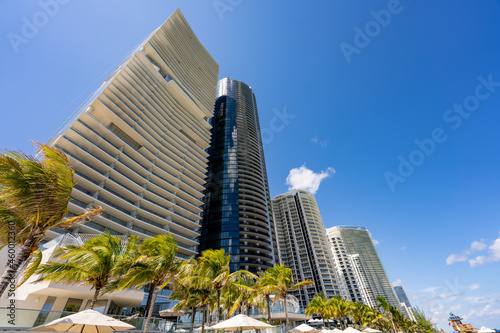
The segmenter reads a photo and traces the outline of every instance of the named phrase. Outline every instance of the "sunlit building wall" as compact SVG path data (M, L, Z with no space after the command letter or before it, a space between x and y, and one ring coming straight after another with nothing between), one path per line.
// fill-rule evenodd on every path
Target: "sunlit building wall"
M315 284L292 293L300 300L301 307L306 307L313 298L316 293L322 293L328 298L341 295L341 288L338 282L332 259L330 246L315 198L310 192L303 190L295 190L291 192L276 196L273 200L273 212L276 225L281 263L292 269L294 281L298 282L310 279Z

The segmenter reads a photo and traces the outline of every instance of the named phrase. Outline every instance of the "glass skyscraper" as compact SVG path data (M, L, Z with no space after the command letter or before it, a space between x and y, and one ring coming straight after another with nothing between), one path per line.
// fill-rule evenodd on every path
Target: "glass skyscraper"
M256 100L251 88L244 83L227 77L218 82L214 116L211 121L213 127L211 144L208 150L209 157L206 190L199 249L200 253L206 249L224 249L231 257L231 271L246 269L253 272L267 269L273 266L277 253L274 226L270 211L270 197L258 115Z

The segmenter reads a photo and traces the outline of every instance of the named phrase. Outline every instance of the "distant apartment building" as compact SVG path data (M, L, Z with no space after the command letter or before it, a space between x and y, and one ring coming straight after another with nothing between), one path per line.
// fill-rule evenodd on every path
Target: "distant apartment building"
M217 96L214 113L211 144L208 150L209 156L206 192L199 248L200 253L207 249L223 249L231 256L230 263L231 272L244 269L254 272L263 271L274 265L278 257L274 225L271 214L271 203L257 108L256 98L251 88L246 84L228 77L219 81L217 88Z
M315 283L311 286L292 293L300 300L300 307L306 307L312 299L316 293L322 293L328 298L341 295L341 287L338 282L335 269L333 264L330 246L315 198L310 192L303 190L294 190L288 193L276 196L272 201L273 212L276 226L281 263L292 269L294 280L298 282L308 279Z
M415 320L415 318L412 311L412 307L410 302L404 290L403 286L394 286L393 288L399 301L401 305L401 309L403 309L404 314L410 319Z
M329 229L327 235L331 245L331 249L340 285L342 286L344 291L343 296L352 302L361 302L371 307L376 307L376 300L364 267L358 254L348 254L341 236L340 232Z
M348 269L346 270L349 281L356 280L356 285L351 285L357 287L352 292L358 299L360 294L362 299L364 293L367 299L362 301L369 306L373 306L373 301L375 297L383 295L392 306L399 308L401 307L392 287L381 260L376 250L369 232L366 228L357 226L335 226L327 230L330 240L333 238L340 238L343 244L343 248L348 256L353 274L351 275ZM350 279L353 275L356 279Z
M348 256L350 265L352 268L357 286L361 295L361 302L373 308L378 308L376 297L366 270L359 255L360 254L353 254Z
M218 65L197 38L180 11L176 10L171 17L141 42L62 127L49 143L65 152L73 168L76 182L68 208L71 214L80 214L92 206L101 206L105 211L91 222L78 224L70 229L76 239L85 239L84 234L98 234L104 231L123 237L135 235L142 239L161 234L172 234L179 247L178 256L185 259L196 256L203 201L211 125L218 73ZM33 309L49 308L53 311L82 310L94 293L87 288L76 288L54 283L24 284L17 295L18 307ZM106 295L98 302L105 302L105 313L115 313L139 304L144 293L126 292ZM54 240L49 245L41 244L49 252L64 244L68 238L57 231L49 231L46 241Z

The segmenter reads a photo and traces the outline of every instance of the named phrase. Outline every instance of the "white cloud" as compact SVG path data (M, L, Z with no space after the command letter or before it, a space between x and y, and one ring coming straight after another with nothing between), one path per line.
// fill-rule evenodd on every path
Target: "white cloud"
M392 282L392 286L394 287L395 286L400 286L402 283L402 281L398 278L396 281Z
M480 241L473 241L471 244L470 250L473 251L481 251L485 249L486 249L487 245L484 243Z
M310 139L310 141L319 145L323 148L327 148L329 141L330 140L324 139L326 140L321 140L317 138L317 136L313 137L315 138Z
M482 265L487 262L487 258L485 256L481 255L482 256L478 256L473 259L469 259L468 261L471 267L476 267Z
M460 254L452 254L447 257L446 262L447 265L451 265L456 262L462 262L467 260L467 256Z
M422 291L427 292L433 293L438 289L440 288L438 287L428 287Z
M472 310L464 316L464 320L469 320L472 318L481 318L485 319L490 318L498 318L499 315L500 317L500 308L495 308L491 306L493 305L487 304L486 306L479 311L475 310Z
M452 265L453 263L460 262L468 261L470 266L474 268L489 262L496 262L500 261L500 236L489 246L483 241L473 241L471 244L469 249L465 250L458 254L452 254L447 257L446 262L447 265ZM475 252L481 252L487 249L489 253L478 255L472 259L468 256Z
M475 283L475 284L470 285L469 289L470 288L472 290L476 290L481 287L480 286L480 285Z
M466 297L465 300L466 301L474 306L483 306L488 304L492 305L496 305L500 306L500 295L488 295L484 296L474 296Z
M326 170L319 173L316 173L309 169L304 165L300 167L290 170L289 174L286 180L286 184L289 185L289 190L296 189L303 189L315 194L319 188L320 184L325 178L329 177L333 174L335 174L335 170L330 167Z
M380 242L380 241L377 240L372 238L372 240L375 246L381 243Z

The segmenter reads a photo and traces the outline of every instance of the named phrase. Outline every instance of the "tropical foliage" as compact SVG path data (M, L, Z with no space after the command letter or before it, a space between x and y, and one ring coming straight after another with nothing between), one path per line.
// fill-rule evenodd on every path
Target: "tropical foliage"
M79 216L67 217L68 205L74 185L73 172L64 153L56 148L36 143L38 149L36 157L13 151L3 151L0 155L0 248L9 245L19 245L19 249L16 255L9 252L9 264L0 281L0 296L4 293L10 281L15 275L22 263L27 261L37 249L37 244L45 236L45 232L52 228L67 228L75 223L88 220L100 212L100 207Z
M372 308L362 303L356 302L353 303L336 297L327 300L323 294L317 294L307 307L306 312L307 315L317 315L323 317L325 328L327 319L332 318L338 323L340 329L345 329L348 325L360 330L368 327L377 329L383 332L406 332L429 333L437 332L432 322L426 317L422 310L417 308L413 310L415 321L409 319L396 308L390 305L384 297L377 297L379 309Z
M120 276L117 272L117 268L134 256L137 240L134 236L130 237L125 248L120 238L105 232L102 236L93 238L85 242L81 245L68 245L57 250L54 257L61 259L58 261L51 261L38 267L35 272L42 275L36 282L43 281L49 281L61 283L87 285L95 292L89 307L92 310L98 297L110 291L116 290L116 281Z

